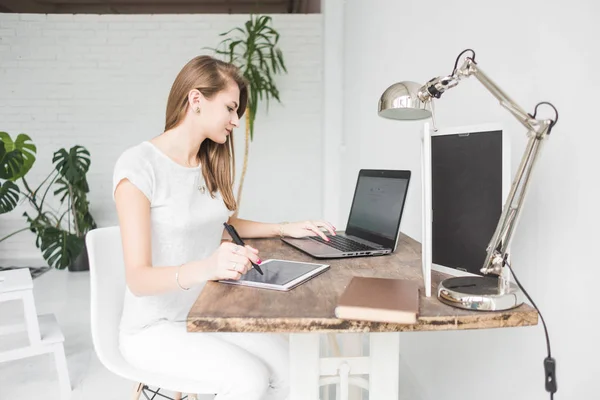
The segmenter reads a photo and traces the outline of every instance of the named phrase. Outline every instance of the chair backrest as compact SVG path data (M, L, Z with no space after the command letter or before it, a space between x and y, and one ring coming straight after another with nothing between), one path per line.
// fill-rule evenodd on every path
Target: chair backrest
M91 329L94 348L101 362L111 371L122 359L119 349L119 325L122 313L126 281L121 240L120 229L117 227L98 228L87 233L86 240L90 271L91 311Z
M187 379L145 371L132 366L124 359L119 350L119 325L122 313L126 284L120 229L116 226L95 229L87 233L86 240L90 271L91 301L91 329L94 348L100 361L107 369L116 374L130 380L177 392L196 393L215 393L218 389L212 386L207 386L206 382Z

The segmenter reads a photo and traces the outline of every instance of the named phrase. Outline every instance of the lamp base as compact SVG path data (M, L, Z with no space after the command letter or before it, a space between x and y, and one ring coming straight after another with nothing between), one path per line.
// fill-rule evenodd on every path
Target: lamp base
M465 277L455 277L446 279L441 282L438 287L438 299L446 304L463 309L485 311L498 311L511 309L520 306L524 301L522 292L515 284L511 283L509 287L504 293L500 293L498 287L498 278L490 276L469 276Z

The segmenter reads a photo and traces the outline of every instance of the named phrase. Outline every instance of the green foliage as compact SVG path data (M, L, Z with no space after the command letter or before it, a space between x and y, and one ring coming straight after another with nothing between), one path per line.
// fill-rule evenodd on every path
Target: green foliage
M36 146L31 143L31 138L25 134L19 134L14 142L7 132L0 132L0 214L8 213L16 207L20 198L20 191L18 186L14 182L23 177L31 168L35 162Z
M44 258L50 266L60 269L68 267L80 255L84 248L85 233L96 228L96 224L89 210L89 202L87 198L89 187L86 176L91 163L90 154L84 147L76 145L68 150L60 149L54 153L52 161L55 167L36 189L32 190L25 177L35 161L36 149L28 135L20 134L14 142L7 133L0 132L0 179L7 179L4 182L0 181L0 214L13 210L17 205L21 197L26 198L33 209L33 213L24 212L29 228L22 229L2 238L0 242L24 230L28 229L36 234L36 245L41 251ZM57 210L47 204L47 194L53 189L53 195L58 197L61 207ZM14 182L20 179L24 186L23 190Z
M272 18L268 16L251 16L250 20L245 23L243 27L236 27L219 35L226 38L215 48L209 48L217 54L223 56L224 60L239 67L245 79L249 82L248 115L250 137L253 141L254 123L259 101L266 100L268 110L269 99L273 98L280 102L279 91L274 82L273 75L280 73L287 72L282 52L278 46L280 36L278 32L271 27Z
M37 235L36 246L41 249L44 259L52 266L59 269L64 269L74 262L84 248L85 234L97 226L89 210L89 202L87 198L89 187L86 176L91 163L90 154L84 147L75 145L68 152L64 149L60 149L54 153L53 159L54 169L35 191L31 191L24 178L25 187L29 189L28 198L30 203L38 214L34 217L25 213L31 231ZM59 197L61 206L66 205L66 210L62 211L52 210L45 210L46 195L52 187L56 188L52 194ZM46 187L40 199L39 195L45 184Z

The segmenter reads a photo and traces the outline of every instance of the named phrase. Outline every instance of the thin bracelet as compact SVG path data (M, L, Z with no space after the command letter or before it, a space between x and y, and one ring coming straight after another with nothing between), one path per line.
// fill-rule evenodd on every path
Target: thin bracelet
M176 273L175 274L175 279L178 286L183 290L188 290L191 288L186 288L181 285L179 281L179 272L183 264L181 264L177 269Z
M285 234L284 233L284 228L283 230L284 225L288 224L288 222L283 222L278 225L279 230L279 234L280 238L284 238Z

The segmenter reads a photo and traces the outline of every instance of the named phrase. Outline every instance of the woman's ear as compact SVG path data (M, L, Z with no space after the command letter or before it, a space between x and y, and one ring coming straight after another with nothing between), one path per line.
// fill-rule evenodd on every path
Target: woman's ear
M198 113L202 106L202 101L204 97L200 92L200 91L196 89L192 89L188 94L188 103L191 108L194 112Z

